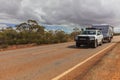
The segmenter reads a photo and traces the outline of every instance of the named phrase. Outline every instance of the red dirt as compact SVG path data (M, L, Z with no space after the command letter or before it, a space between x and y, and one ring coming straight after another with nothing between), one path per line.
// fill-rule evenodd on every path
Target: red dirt
M120 43L110 52L97 64L84 76L82 80L120 80Z

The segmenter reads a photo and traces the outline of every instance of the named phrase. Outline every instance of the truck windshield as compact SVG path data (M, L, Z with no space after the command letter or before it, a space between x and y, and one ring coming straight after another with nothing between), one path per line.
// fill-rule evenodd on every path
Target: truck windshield
M82 34L85 35L95 35L96 33L96 31L83 31Z

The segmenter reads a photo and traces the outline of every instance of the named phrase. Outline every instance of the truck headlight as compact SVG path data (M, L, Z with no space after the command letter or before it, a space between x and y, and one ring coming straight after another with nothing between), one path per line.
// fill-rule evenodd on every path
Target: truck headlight
M78 40L78 36L77 37L76 35L75 40Z
M95 40L95 37L90 37L90 40Z

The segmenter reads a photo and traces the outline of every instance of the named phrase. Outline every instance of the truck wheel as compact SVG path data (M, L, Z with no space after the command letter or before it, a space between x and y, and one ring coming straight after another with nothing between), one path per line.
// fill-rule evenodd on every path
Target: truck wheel
M99 45L98 44L97 40L96 40L93 45L93 48L95 48Z
M109 38L108 40L109 44L111 42L111 38Z
M101 47L103 43L103 40L101 40L100 45Z
M76 47L80 47L80 45L77 41L76 43Z

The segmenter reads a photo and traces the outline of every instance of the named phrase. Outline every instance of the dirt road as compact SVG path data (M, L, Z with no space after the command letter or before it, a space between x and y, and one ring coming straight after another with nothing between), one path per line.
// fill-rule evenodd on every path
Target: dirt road
M74 42L73 42L58 44L43 46L29 48L13 50L8 51L0 52L0 80L49 80L53 78L67 70L72 67L86 59L92 55L98 52L106 47L119 41L119 37L115 37L112 43L108 43L98 47L99 48L93 49L95 48L75 48Z

